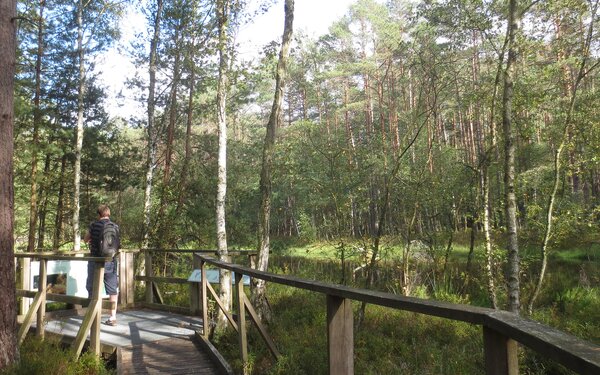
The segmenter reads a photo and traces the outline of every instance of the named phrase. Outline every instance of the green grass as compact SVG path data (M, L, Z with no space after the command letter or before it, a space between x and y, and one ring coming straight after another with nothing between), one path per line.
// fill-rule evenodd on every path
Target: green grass
M550 253L552 259L559 261L575 263L587 262L591 262L600 263L600 243L594 243L584 247L575 247L577 248L559 250L555 251L551 250Z
M483 372L483 353L481 327L387 308L369 305L364 323L355 333L355 373L366 374L395 373L420 374L478 374ZM269 284L268 294L274 318L268 328L283 356L277 363L272 359L263 342L254 329L250 328L250 374L327 374L327 343L325 298L320 295L273 284ZM544 286L531 318L589 341L600 345L600 248L596 245L552 252ZM465 273L464 269L469 249L466 245L454 244L450 259L451 265L445 278L439 277L439 264L437 270L437 284L431 285L434 273L425 269L436 265L412 264L420 273L419 285L413 290L421 297L484 306L489 304L481 265L485 261L480 244L475 250L474 263L469 283L464 283ZM338 282L341 276L340 245L334 242L282 247L271 257L270 271L323 281ZM541 357L529 350L523 349L520 354L521 373L530 374L571 374L568 370L548 359ZM387 285L379 284L378 289L391 291L389 284L398 278L397 257L403 248L386 244L382 247L381 278ZM539 266L539 257L535 248L523 248L522 303L527 303ZM241 370L236 334L230 333L220 337L217 343L219 350L225 349L227 358ZM499 271L498 292L501 303L506 303ZM359 248L360 243L344 243L345 250ZM347 284L361 287L363 283L358 280ZM354 301L355 319L360 306ZM505 259L501 249L498 260Z
M20 347L20 359L17 363L1 372L0 375L103 375L114 374L114 371L107 369L104 362L96 357L93 353L84 353L77 361L72 358L72 353L68 348L64 348L59 342L51 338L47 338L43 341L36 337L28 337Z

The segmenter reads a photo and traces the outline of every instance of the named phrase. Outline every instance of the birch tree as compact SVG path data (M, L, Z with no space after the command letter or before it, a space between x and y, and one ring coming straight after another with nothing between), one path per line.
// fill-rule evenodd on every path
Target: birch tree
M573 125L573 120L577 95L581 83L585 75L587 74L599 64L597 63L590 68L587 63L590 56L590 49L594 33L594 26L597 19L598 0L590 4L590 19L584 44L583 46L577 75L573 84L571 85L567 83L567 87L571 88L570 92L565 93L569 102L563 127L562 137L561 141L554 154L553 169L553 182L551 191L546 208L546 220L544 234L540 250L541 262L539 275L536 281L535 287L527 306L527 311L531 316L535 302L542 288L548 264L548 245L552 234L553 224L554 207L559 187L562 168L562 159L563 152L569 140L569 134Z
M218 162L216 208L216 229L218 254L221 261L230 261L227 246L226 219L225 215L226 207L227 179L227 127L226 114L229 58L228 43L228 31L230 12L230 0L216 0L216 7L218 30L218 53L219 57L218 82L216 98L217 104L218 142ZM231 272L224 270L220 270L220 297L226 309L229 310L231 303ZM227 323L225 315L220 312L218 324L220 328L225 326Z
M503 74L503 108L502 115L504 146L504 185L507 238L508 262L507 269L508 297L508 310L517 314L519 313L520 305L520 261L518 239L515 184L515 133L512 116L513 94L513 86L515 74L515 65L517 56L516 43L516 36L520 26L520 15L517 8L517 0L509 0L508 17L508 40L507 49L508 55L506 64Z

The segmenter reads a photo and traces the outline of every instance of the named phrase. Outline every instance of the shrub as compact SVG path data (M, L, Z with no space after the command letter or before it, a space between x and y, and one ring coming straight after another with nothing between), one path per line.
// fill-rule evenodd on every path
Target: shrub
M0 373L2 375L35 375L39 374L50 375L58 374L65 375L98 375L111 374L112 372L105 367L104 363L91 353L84 353L77 361L72 359L72 352L68 349L63 348L58 341L48 337L43 341L36 337L31 337L26 339L20 348L20 359L18 363Z

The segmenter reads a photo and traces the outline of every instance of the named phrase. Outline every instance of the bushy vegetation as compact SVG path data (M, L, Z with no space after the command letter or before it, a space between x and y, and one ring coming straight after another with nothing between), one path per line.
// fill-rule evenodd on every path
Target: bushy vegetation
M355 332L355 373L366 374L400 373L415 374L478 374L483 372L484 359L481 327L378 306L368 305L363 323ZM249 332L250 372L254 374L324 374L328 372L327 355L326 305L324 296L271 283L268 289L268 297L273 313L273 319L268 328L282 355L280 361L275 362L259 335L252 327ZM600 345L600 271L598 267L599 249L592 247L584 251L577 249L555 253L551 265L551 274L531 318ZM338 283L342 280L339 247L334 244L320 246L313 244L302 247L297 244L287 249L280 249L272 259L270 268L273 272ZM466 247L452 254L451 260L455 266L454 276L439 277L436 285L431 277L421 277L414 294L419 297L484 306L489 304L484 286L475 274L466 284L462 281ZM521 371L525 374L571 374L567 369L524 348L520 352ZM216 346L237 369L242 370L236 333L228 332L215 337ZM389 286L395 274L393 262L382 261L379 267L382 271L378 286L381 290L392 291ZM419 272L431 275L433 264L421 264ZM524 270L525 276L538 266L532 260ZM346 278L349 284L360 287L363 281L359 278L354 280ZM392 259L397 249L389 249L387 261ZM354 302L355 319L360 303ZM585 253L585 260L574 261Z
M2 375L107 375L115 373L106 367L105 362L99 359L92 353L84 353L78 360L74 360L72 353L68 348L64 348L59 342L51 338L47 338L43 341L36 337L29 337L24 342L20 348L20 361L0 373Z

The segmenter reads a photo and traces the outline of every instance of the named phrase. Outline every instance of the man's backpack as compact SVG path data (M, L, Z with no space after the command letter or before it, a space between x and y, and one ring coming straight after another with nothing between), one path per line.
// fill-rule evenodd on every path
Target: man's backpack
M109 221L104 224L100 239L100 252L101 256L106 257L113 257L118 251L120 247L119 230L118 225L110 221Z

